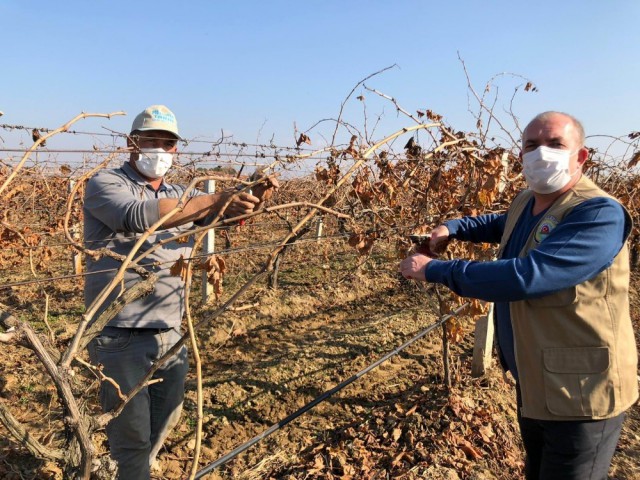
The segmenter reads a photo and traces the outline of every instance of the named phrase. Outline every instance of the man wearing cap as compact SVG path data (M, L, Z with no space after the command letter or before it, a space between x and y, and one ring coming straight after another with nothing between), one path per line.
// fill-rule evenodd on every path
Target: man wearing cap
M131 151L129 160L118 169L101 171L87 183L84 201L84 237L87 248L94 249L106 248L120 255L127 255L140 235L176 206L186 187L167 183L164 177L171 166L180 136L174 114L164 105L155 105L146 109L135 118L127 144ZM103 365L103 373L115 380L124 394L132 389L152 366L155 360L161 357L181 338L180 327L184 309L184 284L180 277L170 275L169 268L182 255L185 259L191 256L191 245L170 242L146 257L142 263L159 278L152 293L125 306L90 344L88 349L92 363ZM188 367L187 352L185 347L155 372L153 379L161 380L146 387L128 403L121 414L106 426L112 456L118 463L120 479L144 480L150 478L150 468L164 440L179 418L184 395L184 383ZM139 251L143 252L162 241L218 213L235 193L224 213L228 218L253 212L260 202L261 193L259 185L254 191L256 196L245 192L229 191L207 195L194 190L182 211L175 214L144 242ZM107 255L96 260L87 256L87 274L85 288L85 305L90 305L114 276L121 263ZM116 389L111 383L103 382L100 395L103 411L109 411L121 401ZM135 272L126 271L123 286L128 289L141 279ZM102 305L94 317L98 317L122 292L118 287Z

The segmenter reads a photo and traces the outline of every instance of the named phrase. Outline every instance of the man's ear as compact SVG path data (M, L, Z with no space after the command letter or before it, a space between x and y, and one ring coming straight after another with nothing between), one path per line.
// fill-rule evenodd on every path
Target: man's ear
M135 144L135 142L133 138L131 138L135 136L132 132L132 134L127 135L127 148L129 149L130 153L130 161L136 162L138 158L138 154L136 153L135 153L137 148Z
M588 158L589 156L589 150L585 147L583 147L579 149L578 154L578 161L579 165L583 166Z
M127 137L127 146L130 150L134 150L139 148L140 135L140 131L133 131L125 137Z

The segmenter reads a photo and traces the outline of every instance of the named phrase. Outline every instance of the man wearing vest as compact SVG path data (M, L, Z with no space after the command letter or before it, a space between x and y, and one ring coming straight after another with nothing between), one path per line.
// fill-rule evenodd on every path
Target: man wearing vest
M629 261L626 241L632 226L630 216L624 207L581 173L589 152L584 146L584 129L578 120L564 113L546 112L535 117L523 131L521 158L524 176L529 188L518 195L506 213L467 217L447 222L431 231L430 251L441 251L452 238L465 241L499 243L498 260L487 262L457 260L441 261L417 253L400 262L400 272L407 278L444 284L459 295L495 302L497 342L501 364L516 378L519 423L526 454L526 479L557 479L568 480L605 479L620 433L625 411L638 400L637 354L628 303Z

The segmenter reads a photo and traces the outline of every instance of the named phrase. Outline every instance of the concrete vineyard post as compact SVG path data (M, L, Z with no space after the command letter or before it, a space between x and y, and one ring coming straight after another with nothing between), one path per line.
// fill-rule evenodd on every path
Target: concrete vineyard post
M209 229L205 235L203 243L203 253L205 258L213 254L215 250L215 233L214 229ZM203 303L207 303L213 292L213 286L208 281L208 272L203 269L202 276L202 299ZM208 194L215 193L216 183L214 180L205 180L204 192Z

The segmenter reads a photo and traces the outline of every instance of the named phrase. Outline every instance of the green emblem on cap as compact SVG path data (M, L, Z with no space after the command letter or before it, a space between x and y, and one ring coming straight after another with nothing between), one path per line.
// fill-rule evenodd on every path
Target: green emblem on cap
M170 112L162 112L158 109L154 109L152 112L153 120L156 121L167 122L172 123L176 123L175 116Z

